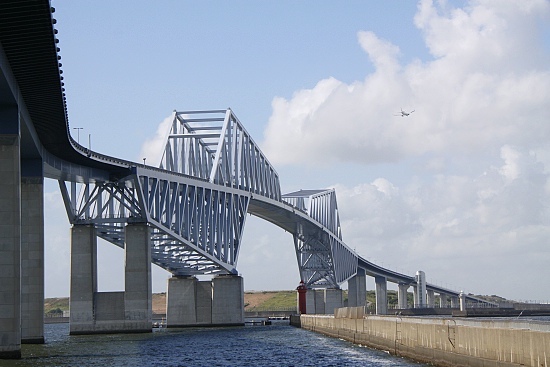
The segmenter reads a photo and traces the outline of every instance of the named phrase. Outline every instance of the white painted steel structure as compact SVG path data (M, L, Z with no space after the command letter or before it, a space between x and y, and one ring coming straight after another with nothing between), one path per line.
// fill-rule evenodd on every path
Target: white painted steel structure
M71 224L93 224L97 229L98 236L121 247L124 247L124 225L133 222L147 222L153 227L151 240L153 262L178 276L187 275L226 273L237 273L237 262L247 212L268 220L293 234L301 278L309 287L335 287L356 274L358 256L343 243L335 194L334 190L307 190L281 196L278 174L231 110L223 110L174 112L171 127L166 137L164 152L159 168L131 163L131 174L114 182L96 180L82 183L60 180L60 187Z

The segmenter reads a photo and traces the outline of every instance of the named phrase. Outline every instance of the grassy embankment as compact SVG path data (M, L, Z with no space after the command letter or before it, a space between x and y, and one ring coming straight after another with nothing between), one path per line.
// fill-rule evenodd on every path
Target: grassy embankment
M288 290L286 291L265 291L253 292L247 291L244 296L245 310L257 309L274 310L290 309L296 307L296 290ZM61 312L69 309L69 298L47 298L45 301L45 313L50 313ZM166 305L166 293L157 293L153 295L153 313L164 313ZM388 303L391 305L397 305L397 291L388 290ZM505 300L497 296L478 296L478 297L497 302L501 302ZM367 303L375 303L375 295L374 291L367 291ZM410 292L408 295L410 305L413 301L413 296ZM347 300L347 291L344 291L344 300Z

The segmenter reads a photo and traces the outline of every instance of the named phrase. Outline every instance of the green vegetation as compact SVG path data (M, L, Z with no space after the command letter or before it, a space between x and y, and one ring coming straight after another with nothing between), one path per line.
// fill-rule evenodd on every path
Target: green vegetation
M46 298L44 304L44 312L47 313L61 313L64 311L68 311L69 309L69 298Z
M280 309L296 308L296 291L292 290L293 291L287 291L253 292L245 292L245 299L251 297L255 294L260 294L263 296L261 301L257 304L255 308L264 309L269 309L273 310ZM250 303L245 301L245 309L253 308Z
M252 292L245 292L245 310L258 309L270 310L285 309L291 309L296 307L297 295L295 290L290 290L286 291L274 291ZM69 310L69 298L46 298L45 302L44 313L61 313ZM397 291L393 290L388 290L387 299L390 307L397 307L398 301ZM479 298L494 302L501 302L506 301L504 298L494 295L489 296L475 295ZM375 291L370 289L367 293L367 305L375 305ZM407 295L409 305L413 305L413 293L409 292ZM347 291L343 291L343 296L344 302L348 300ZM160 301L160 309L164 309L165 298ZM439 296L436 296L436 302L438 302ZM165 294L157 294L160 296Z

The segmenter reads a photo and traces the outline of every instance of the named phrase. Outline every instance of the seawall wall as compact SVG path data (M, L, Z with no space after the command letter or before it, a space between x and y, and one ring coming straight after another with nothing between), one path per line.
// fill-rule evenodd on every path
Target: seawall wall
M388 351L393 354L441 366L471 366L480 367L513 366L550 367L550 325L546 323L512 320L467 319L388 316L365 316L361 308L342 308L335 311L335 316L317 315L301 315L299 320L302 328L350 341L354 343Z

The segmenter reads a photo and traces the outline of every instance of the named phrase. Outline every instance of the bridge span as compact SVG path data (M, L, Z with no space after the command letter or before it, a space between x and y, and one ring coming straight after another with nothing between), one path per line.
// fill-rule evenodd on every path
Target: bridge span
M260 217L292 234L302 284L300 312L331 313L343 304L341 285L348 282L349 306L364 306L366 302L366 276L374 277L376 286L376 313L387 314L387 282L398 283L399 307L434 307L438 293L441 306L459 307L459 296L462 303L483 301L457 291L426 283L424 273L405 275L366 261L343 242L335 191L331 189L305 190L281 195L279 176L232 110L192 111L174 111L171 128L166 135L163 158L159 168L103 155L82 146L70 136L61 60L57 43L53 10L48 0L9 0L0 2L0 173L2 177L0 196L0 358L18 358L21 343L44 343L43 318L44 277L43 180L47 178L58 180L71 226L71 334L105 332L151 332L151 262L174 274L168 283L167 321L169 326L243 324L243 279L238 276L237 263L247 213ZM97 237L125 249L125 292L97 292ZM407 289L414 289L414 306L407 303ZM198 281L196 275L212 275L212 281Z

